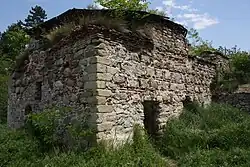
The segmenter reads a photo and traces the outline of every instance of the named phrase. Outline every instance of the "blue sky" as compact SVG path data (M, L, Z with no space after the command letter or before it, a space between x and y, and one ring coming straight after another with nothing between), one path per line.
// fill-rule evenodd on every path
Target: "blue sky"
M244 50L250 50L249 37L250 39L250 33L249 29L250 25L250 0L241 0L240 3L233 0L151 0L150 8L155 9L163 10L165 11L178 22L191 28L192 27L197 29L203 39L212 41L214 46L216 47L220 45L228 47L232 47L235 45ZM19 20L23 20L27 15L32 6L39 5L45 9L49 19L71 8L85 8L87 5L92 3L92 0L1 0L0 21L0 32L4 31L10 24Z

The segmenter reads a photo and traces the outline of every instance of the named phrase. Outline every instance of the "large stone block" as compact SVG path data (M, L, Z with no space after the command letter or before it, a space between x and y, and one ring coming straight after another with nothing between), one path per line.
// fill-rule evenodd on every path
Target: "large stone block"
M86 71L89 73L102 73L106 72L107 66L102 64L89 64L91 65L87 66Z
M88 80L91 81L97 81L95 80L102 81L111 81L112 77L113 76L109 73L93 73L88 75Z
M105 81L87 81L89 82L85 82L84 87L84 89L99 89L97 88L103 89L107 86L106 85Z
M104 105L105 104L107 100L106 101L106 97L92 96L94 97L89 97L87 98L87 102L92 105L96 105L96 104L100 105Z
M97 96L110 97L112 95L112 91L111 90L101 89L97 89L97 90L93 92L94 97L96 94Z
M96 57L92 57L90 60L90 63L93 64L97 64L98 63L106 65L110 65L111 62L108 58L99 56L94 56Z
M97 112L102 113L109 113L113 112L113 106L111 105L99 105L95 108L97 108Z
M97 126L97 131L100 132L106 131L110 131L114 125L114 123L112 122L107 122L99 124Z

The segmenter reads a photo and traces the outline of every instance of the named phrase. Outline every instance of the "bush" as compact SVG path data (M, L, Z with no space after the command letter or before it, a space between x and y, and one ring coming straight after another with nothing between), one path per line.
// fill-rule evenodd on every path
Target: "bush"
M37 143L29 139L24 131L17 131L9 130L6 125L2 125L0 124L0 150L0 166L12 166L12 164L16 164L18 166L17 164L22 163L22 161L35 161L36 157L36 156L40 155L37 148Z
M39 141L42 151L48 151L53 148L57 148L65 150L66 149L76 149L86 147L82 144L86 144L85 140L89 138L93 135L93 131L90 128L87 123L87 118L76 114L69 108L63 107L65 108L57 108L47 109L43 112L39 113L30 114L27 119L26 128L27 132L34 138ZM74 119L74 124L72 124L72 119Z

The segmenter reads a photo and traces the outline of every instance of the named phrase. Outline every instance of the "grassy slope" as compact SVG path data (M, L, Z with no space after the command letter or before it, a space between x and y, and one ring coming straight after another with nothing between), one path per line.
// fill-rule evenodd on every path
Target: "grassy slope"
M181 115L180 120L174 120L169 123L164 135L159 144L160 149L165 156L168 156L178 161L180 166L187 166L191 167L204 166L231 166L229 167L238 166L250 166L250 115L230 107L222 105L213 105L205 109L201 108L193 108Z
M140 136L135 138L135 143L131 145L127 145L119 150L115 151L106 151L101 146L93 149L87 152L76 153L72 152L66 153L55 152L51 153L39 153L38 148L38 143L29 139L23 131L14 132L9 130L4 126L0 126L0 166L11 166L15 167L22 166L32 166L36 167L48 165L48 167L61 166L80 166L97 167L101 166L108 167L116 166L137 167L137 166L154 167L169 166L165 159L174 159L178 164L178 166L196 167L211 166L246 167L250 166L250 117L247 113L241 112L236 109L227 106L217 105L213 105L207 109L197 108L193 108L181 115L180 119L173 120L169 122L163 137L158 141L156 146L162 154L161 156L148 141Z

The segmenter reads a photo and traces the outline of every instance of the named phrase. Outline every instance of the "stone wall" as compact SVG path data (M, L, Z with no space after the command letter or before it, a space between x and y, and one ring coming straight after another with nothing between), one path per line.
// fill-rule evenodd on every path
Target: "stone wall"
M156 117L157 130L160 131L170 117L179 115L183 108L183 102L187 96L196 101L202 104L209 104L211 100L210 84L215 74L215 65L202 60L188 57L188 53L186 41L184 36L176 33L167 28L162 29L162 27L152 26L150 35L153 41L152 45L143 43L135 44L131 37L129 42L136 45L124 46L124 39L122 34L118 35L119 38L115 38L109 39L103 36L102 48L100 51L103 55L104 61L100 61L100 68L105 69L100 71L98 79L101 84L105 85L105 90L109 94L103 100L98 111L97 127L99 132L97 137L100 139L116 139L118 143L132 137L133 127L136 123L144 127L145 117L145 106L142 104L146 101L150 101L157 102L157 113ZM105 105L109 109L102 110Z
M92 101L96 101L92 98L92 92L88 92L88 87L96 86L93 80L95 80L95 76L92 74L96 72L96 59L92 48L95 44L91 40L96 38L88 36L72 43L66 43L60 44L51 49L44 50L36 50L29 55L29 59L24 66L22 72L20 69L16 69L12 75L9 87L8 125L11 127L16 128L22 127L26 116L25 111L26 107L31 107L33 113L42 112L45 108L49 108L53 106L63 107L64 106L72 107L74 111L71 119L80 118L82 114L89 114L92 103Z
M214 101L218 103L222 103L231 105L244 111L250 112L250 102L249 104L250 98L250 93L246 93L243 92L239 93L223 94L217 95L219 96L214 97Z
M191 58L187 56L188 50L185 35L178 33L170 28L155 24L148 24L138 33L123 33L112 30L108 30L102 27L90 26L75 32L51 48L44 51L38 49L29 55L29 61L27 62L23 71L16 70L12 76L9 92L8 125L14 128L20 127L24 124L25 116L25 108L31 107L33 112L40 112L45 108L53 106L68 106L73 108L72 119L78 118L82 115L89 115L89 124L95 126L97 130L97 140L103 139L107 140L114 139L119 142L132 138L133 126L137 124L145 126L145 102L154 102L156 114L154 122L157 132L160 131L170 117L177 116L181 113L183 106L183 102L187 96L196 101L204 105L210 103L211 99L210 84L215 74L215 65L200 59Z

